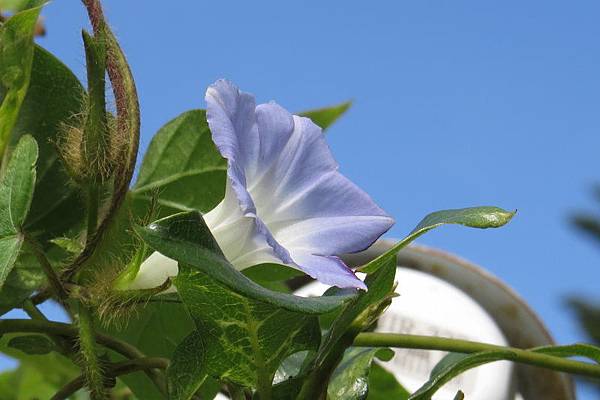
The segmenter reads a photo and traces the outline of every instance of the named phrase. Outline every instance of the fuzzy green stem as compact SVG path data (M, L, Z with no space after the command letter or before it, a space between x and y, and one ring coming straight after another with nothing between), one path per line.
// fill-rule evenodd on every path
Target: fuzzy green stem
M146 357L113 364L106 370L106 377L112 378L138 371L143 371L157 368L160 369L166 369L170 363L167 359L158 357ZM64 400L68 398L85 385L85 377L82 375L69 382L54 395L50 400Z
M90 310L84 305L80 303L78 316L79 336L79 344L82 357L82 367L86 385L90 393L91 400L104 400L108 399L108 393L105 387L105 381L103 367L98 356L95 334L93 327L93 319Z
M87 229L86 242L91 241L94 236L96 232L98 219L99 197L99 188L95 182L91 182L88 184L87 197Z
M354 341L353 346L362 347L392 347L413 349L436 350L468 354L485 351L503 350L511 352L515 355L510 361L541 367L548 369L595 378L600 378L600 365L576 361L540 353L530 350L516 348L463 340L439 337L388 333L373 333L369 332L359 334Z

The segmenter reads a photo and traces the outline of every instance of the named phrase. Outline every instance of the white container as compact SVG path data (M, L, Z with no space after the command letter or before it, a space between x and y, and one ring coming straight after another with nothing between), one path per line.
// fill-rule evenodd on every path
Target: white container
M528 348L555 344L547 329L532 309L510 288L491 273L463 259L443 251L418 245L411 245L400 252L397 259L399 266L416 270L438 278L462 291L491 316L496 326L500 330L510 346L521 348ZM517 399L534 400L575 400L574 387L571 377L567 374L520 364L514 364ZM356 267L362 265L391 248L395 242L390 240L379 240L367 251L344 257L348 265ZM522 267L516 264L511 267ZM465 398L471 400L467 395Z
M401 296L395 298L390 306L380 319L375 331L437 336L470 340L502 345L508 344L501 331L488 313L464 292L436 277L419 271L398 267L396 275L397 291ZM485 365L461 375L450 381L433 396L433 400L453 399L458 390L462 390L468 400L513 400L515 397L511 362L502 361ZM412 393L428 380L431 370L447 352L407 349L395 349L396 355L392 360L381 365L394 374L400 383ZM297 294L305 296L322 294L328 287L318 282L313 282L298 290Z

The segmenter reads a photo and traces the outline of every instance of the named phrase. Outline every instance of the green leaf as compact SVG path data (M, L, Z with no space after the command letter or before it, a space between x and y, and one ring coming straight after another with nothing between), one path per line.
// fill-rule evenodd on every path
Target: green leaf
M223 199L226 179L226 164L213 142L204 110L192 110L182 114L162 127L153 138L144 157L137 181L132 191L135 198L139 201L150 201L154 192L158 191L159 203L163 211L171 213L179 211L199 210L205 212L215 207Z
M300 116L304 116L310 118L315 124L319 126L324 130L328 128L348 110L352 104L351 100L332 106L311 110L309 110L299 113Z
M298 376L306 365L307 361L312 360L312 354L308 351L302 351L290 355L282 361L275 375L274 379L274 383L278 384L292 378Z
M19 350L27 354L34 355L40 355L49 353L55 350L56 348L55 344L49 339L45 336L39 335L27 335L21 336L14 337L8 341L8 346Z
M387 400L391 399L398 400L407 400L410 394L397 380L394 375L386 370L378 364L374 363L369 374L369 388L367 400Z
M46 280L45 275L39 266L37 259L27 251L22 251L18 258L12 270L9 274L3 286L0 290L0 314L1 316L15 307L19 307L35 290L43 285Z
M40 5L44 2L43 1L35 0L0 0L0 10L4 11L17 12Z
M242 296L196 268L180 263L180 270L175 282L179 294L186 305L195 322L198 331L189 336L177 350L173 359L173 367L169 374L174 399L187 399L192 391L186 389L201 383L201 376L208 375L224 379L246 387L270 387L275 373L283 359L291 354L304 350L316 350L320 340L320 331L317 317L294 311L290 311L272 304ZM182 370L196 375L192 385L180 386Z
M11 134L17 119L21 105L25 97L30 81L30 76L34 50L34 44L33 40L35 25L42 7L37 7L19 12L9 18L7 22L0 27L0 85L5 93L0 108L0 158L4 155L11 138Z
M31 204L36 176L35 166L38 155L38 149L35 140L30 136L24 136L20 141L12 154L4 175L0 182L0 288L2 288L16 261L24 239L22 228Z
M15 370L3 372L0 376L0 397L4 400L15 400L50 399L61 387L48 381L34 365L28 364L18 366Z
M599 364L600 364L600 347L594 346L590 344L578 343L578 344L558 346L550 346L538 347L530 350L532 351L549 355L567 358L570 357L585 357Z
M390 358L390 352L393 357L394 351L384 348L349 348L345 353L343 359L334 371L327 389L327 400L365 400L369 391L369 375L373 361L376 357L388 361Z
M287 285L287 281L294 278L303 276L304 274L300 271L291 267L278 264L267 263L263 264L257 265L248 268L241 271L245 276L261 286L274 291L286 293L292 293L292 289Z
M382 263L390 257L394 257L403 248L420 236L429 231L440 226L450 224L456 224L479 229L496 228L500 227L508 223L517 211L510 212L497 207L487 206L475 207L437 211L427 215L410 233L410 234L396 244L389 250L359 269L360 272L371 273L381 267Z
M47 282L46 275L40 265L38 259L31 251L29 246L23 246L12 270L9 274L4 285L0 290L0 316L16 307L21 307L24 301ZM65 257L64 250L56 246L46 249L45 255L54 268L58 269Z
M22 227L29 211L33 195L36 175L35 167L38 155L38 149L36 141L28 135L21 138L17 146L12 154L5 173L0 182L0 237L11 235L15 235L21 232Z
M60 161L54 143L58 142L63 125L72 123L72 118L80 112L83 95L83 88L73 73L50 53L38 46L35 51L30 87L22 107L15 130L15 134L31 133L37 140L40 146L40 159L38 165L39 178L36 184L36 192L40 194L34 197L31 212L27 222L27 230L36 234L39 240L44 242L56 237L69 236L73 229L81 225L83 220L84 210L80 195L72 184Z
M193 322L183 304L158 300L149 303L144 307L136 310L124 327L117 325L112 325L104 329L105 333L123 340L139 349L147 356L171 358L177 346L194 328ZM122 376L121 378L139 399L161 399L161 395L152 381L142 371ZM116 354L112 355L117 358Z
M157 221L146 227L136 227L136 231L148 245L164 255L185 264L193 265L196 270L206 274L220 284L236 293L254 300L260 301L295 312L314 314L322 314L334 310L355 296L356 292L341 294L337 296L330 296L314 298L305 298L289 294L271 291L257 284L235 269L225 258L215 240L212 236L200 213L192 211L176 214Z
M169 392L169 399L174 400L190 399L198 390L208 377L208 367L206 361L205 343L200 332L194 331L180 343L174 353L169 367L167 373Z
M84 90L75 75L61 62L41 47L35 46L30 83L12 134L14 144L22 135L31 134L37 141L39 146L38 177L36 192L26 224L27 231L35 235L38 240L44 243L52 238L64 236L71 237L70 231L82 223L84 210L80 196L70 181L59 159L54 143L58 142L63 125L72 125L74 116L80 113ZM5 93L0 86L0 99Z
M266 263L253 266L243 270L242 273L249 278L256 282L268 282L283 281L304 275L301 271L284 265Z
M453 378L470 369L492 362L502 360L512 360L516 356L513 352L505 350L495 350L469 354L449 353L435 366L431 373L430 380L409 397L410 400L429 400L434 393L446 383Z

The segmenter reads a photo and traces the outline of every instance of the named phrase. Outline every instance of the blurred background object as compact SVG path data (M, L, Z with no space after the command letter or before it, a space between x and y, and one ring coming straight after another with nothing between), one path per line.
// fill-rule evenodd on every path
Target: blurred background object
M585 333L589 342L600 346L600 297L591 297L582 296L574 292L567 300L568 305L573 311L578 321L582 331ZM593 241L596 245L600 245L600 212L586 212L580 211L572 215L571 221L578 231L584 234ZM593 188L594 199L600 204L600 185L595 185ZM600 395L600 382L596 381L586 380L584 382L594 386Z

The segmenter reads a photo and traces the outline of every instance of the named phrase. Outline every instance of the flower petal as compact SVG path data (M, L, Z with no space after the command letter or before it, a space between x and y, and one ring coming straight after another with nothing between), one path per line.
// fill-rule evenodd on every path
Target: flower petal
M228 160L228 176L239 200L244 213L248 212L255 213L255 207L252 199L246 189L246 170L255 170L260 141L259 140L255 122L255 101L253 96L242 92L228 81L220 80L208 88L206 93L207 109L207 118L212 134L212 138L223 157Z
M177 261L171 259L157 252L153 252L141 265L139 271L134 281L130 284L129 289L145 289L157 287L163 284L170 277L175 277L178 273L178 265ZM165 292L170 292L175 290L173 286Z
M208 104L207 118L215 143L228 162L229 193L236 195L243 216L253 218L255 230L262 238L256 236L234 244L235 232L223 244L217 239L225 254L230 258L225 247L237 247L233 259L256 262L261 256L276 257L283 263L294 266L325 283L343 287L361 287L365 285L335 256L345 253L360 251L367 247L392 226L393 220L373 202L367 194L338 172L338 167L324 139L321 129L308 119L294 116L275 103L263 104L252 109L254 99L227 81L219 81L208 89L206 99ZM265 251L265 242L274 252ZM228 210L234 202L227 198ZM244 251L252 255L245 258ZM216 219L212 223L220 224Z
M265 236L257 226L257 218L253 216L247 216L242 213L238 199L228 178L224 200L212 210L203 216L206 223L227 259L239 270L258 264L267 262L282 263L282 257L278 256L266 240ZM289 259L287 251L283 256Z
M315 255L305 252L297 252L293 256L301 270L319 281L326 284L336 286L342 288L357 288L367 290L366 284L356 277L352 270L345 265L342 260L335 256L321 256Z

